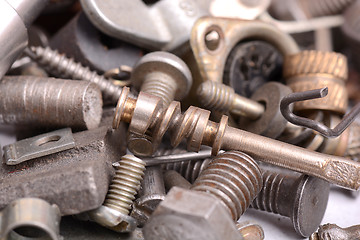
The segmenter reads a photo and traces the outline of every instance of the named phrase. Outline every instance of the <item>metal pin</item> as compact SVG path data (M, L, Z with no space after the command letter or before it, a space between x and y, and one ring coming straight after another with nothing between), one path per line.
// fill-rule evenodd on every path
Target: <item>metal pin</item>
M360 104L358 104L354 107L352 109L349 113L344 116L342 120L337 126L332 129L319 122L306 118L298 116L293 113L290 108L290 104L295 102L320 98L327 96L328 92L328 88L327 87L319 89L292 93L282 99L280 106L281 112L285 119L294 124L312 129L318 132L325 137L337 137L354 121L356 117L360 112Z

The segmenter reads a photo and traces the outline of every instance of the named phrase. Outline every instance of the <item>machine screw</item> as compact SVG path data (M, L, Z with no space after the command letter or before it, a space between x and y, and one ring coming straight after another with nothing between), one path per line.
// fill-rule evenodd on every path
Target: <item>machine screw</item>
M256 209L270 212L291 218L294 228L301 236L306 237L310 236L317 228L321 222L325 212L328 200L330 188L329 183L317 178L305 175L301 175L301 176L278 173L266 170L263 173L263 188L257 197L256 197L251 206Z
M114 85L111 81L107 80L104 76L98 74L94 71L92 71L87 67L82 66L81 63L78 63L62 54L60 54L56 51L52 50L48 47L45 48L37 46L39 47L31 47L31 49L26 50L25 53L48 71L55 75L61 75L65 77L69 77L73 79L89 81L94 83L98 85L101 90L103 94L104 102L113 104L117 102L122 90L121 87Z
M134 68L132 75L132 82L134 86L142 91L161 98L165 108L169 105L171 101L183 99L188 93L192 84L192 76L190 71L186 64L179 58L173 54L166 52L159 52L150 53L141 58ZM149 156L153 154L157 146L153 144L153 142L150 136L131 133L128 138L128 147L130 151L136 155L143 156Z
M346 228L342 228L334 224L326 224L320 226L318 232L313 233L309 239L310 240L345 240L343 239L350 240L356 240L360 239L360 225L356 225Z
M141 182L145 169L145 162L138 158L132 155L124 155L118 163L114 164L116 172L108 191L104 204L100 207L94 210L88 212L88 216L94 221L106 227L119 232L128 232L133 231L136 227L136 222L129 214L135 196L140 187Z
M253 120L257 119L265 112L265 108L262 104L255 101L242 96L235 93L234 89L221 83L210 81L205 81L198 87L197 93L200 103L207 109L218 110L222 112L227 112L229 111L234 114L246 117Z
M175 187L170 191L165 199L158 207L155 211L144 229L144 235L146 239L179 239L181 235L186 239L239 239L240 234L236 229L234 224L249 206L261 189L262 185L262 177L261 172L256 162L250 157L242 152L234 151L230 151L218 155L200 175L190 190ZM202 203L205 205L209 204L212 206L204 212L197 212L203 210ZM225 233L223 228L230 228L225 225L233 225L231 229ZM182 226L182 231L179 231L178 226ZM224 225L217 224L220 220ZM218 220L212 221L213 217ZM170 231L173 236L169 237ZM209 233L212 237L208 238ZM227 236L221 236L222 233Z

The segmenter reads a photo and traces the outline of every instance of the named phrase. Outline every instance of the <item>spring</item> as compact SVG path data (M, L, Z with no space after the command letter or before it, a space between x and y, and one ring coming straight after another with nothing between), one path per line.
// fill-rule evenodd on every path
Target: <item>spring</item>
M126 155L121 158L118 165L115 166L116 170L115 175L109 188L104 204L106 206L122 213L128 215L130 210L136 194L140 187L141 181L144 175L145 167L145 162L138 158L132 155Z
M217 156L199 176L193 185L192 190L205 192L214 196L222 202L227 208L232 216L233 220L237 221L260 191L262 187L262 175L259 167L255 161L250 156L238 151L229 151Z
M302 7L302 8L309 16L310 17L317 17L331 15L339 14L344 11L347 7L355 1L356 0L315 0L317 1L309 0L300 0L299 3Z

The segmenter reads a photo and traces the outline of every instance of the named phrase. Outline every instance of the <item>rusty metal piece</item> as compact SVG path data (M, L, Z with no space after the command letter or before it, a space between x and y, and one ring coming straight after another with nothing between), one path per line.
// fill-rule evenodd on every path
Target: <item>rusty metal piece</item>
M34 197L43 199L52 204L56 204L59 208L62 215L71 215L97 208L103 203L111 177L113 173L112 163L118 160L118 156L125 153L125 126L121 126L119 130L115 133L109 132L107 127L102 127L97 129L85 131L73 134L75 142L75 147L71 149L11 166L3 164L0 169L0 209L3 208L15 199L27 197ZM123 143L119 147L119 141Z
M0 95L3 96L0 101L0 123L9 124L26 125L36 127L44 126L45 127L71 127L79 129L95 129L99 124L101 119L102 105L101 92L95 84L81 81L72 81L60 79L35 77L29 76L17 76L15 77L4 77L0 82Z
M144 228L144 235L145 239L175 239L181 237L188 239L197 239L201 240L210 239L214 240L225 239L241 239L241 235L235 227L234 223L247 208L260 190L262 185L262 181L260 169L254 160L250 157L243 153L235 151L229 151L217 156L213 162L209 164L208 168L203 171L190 190L174 187L170 191L165 199L155 211L149 221ZM218 224L219 220L222 224Z
M271 24L259 21L250 21L234 19L206 17L203 17L196 22L193 27L190 40L191 47L201 74L202 80L203 81L211 80L209 81L222 82L223 80L223 74L227 57L232 49L241 41L249 38L257 40L262 40L274 45L283 55L291 55L297 53L299 49L295 41L288 35L279 30ZM209 33L215 31L221 37L217 45L216 49L209 49L204 40Z
M134 132L144 133L146 131L151 131L153 136L156 141L160 141L167 130L171 133L171 142L172 146L177 146L185 137L188 141L187 148L191 151L198 151L202 145L211 146L213 155L216 155L220 149L225 149L242 151L252 156L258 160L276 165L317 177L343 187L356 190L360 189L360 163L340 157L328 155L311 151L295 146L281 142L228 126L227 123L228 118L224 115L218 124L209 120L210 112L202 109L191 106L184 114L181 114L179 102L173 101L168 108L162 109L161 99L142 92L139 93L138 100L128 96L129 91L125 86L121 96L120 96L113 122L113 127L117 127L121 121L129 123Z
M277 172L265 169L263 172L263 188L252 204L251 207L258 209L289 217L293 224L294 228L298 234L304 237L310 236L317 228L321 222L326 210L330 189L330 184L327 182L317 178L304 175L299 176L294 174L291 175Z
M339 227L335 224L324 224L326 225L321 225L318 230L318 232L313 233L309 239L310 240L356 240L360 239L360 225L355 225L350 227L344 228Z
M104 76L100 75L86 67L82 66L81 63L75 62L73 59L69 58L62 54L59 54L56 50L52 50L49 48L44 48L37 46L39 47L32 47L23 52L26 54L44 68L52 74L73 79L89 81L95 83L99 87L103 94L104 103L109 103L114 104L118 99L122 91L121 87L115 85L110 81L106 80Z

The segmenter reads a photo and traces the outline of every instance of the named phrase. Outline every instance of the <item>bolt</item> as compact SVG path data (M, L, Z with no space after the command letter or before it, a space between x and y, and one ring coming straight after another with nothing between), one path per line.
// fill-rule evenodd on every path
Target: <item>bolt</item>
M145 162L138 158L132 155L124 155L118 163L114 164L116 170L115 175L109 188L104 204L100 207L94 210L88 212L88 216L94 221L105 227L106 227L118 232L132 232L136 227L136 220L129 216L129 213L137 192L140 188L141 181L145 170Z
M334 224L326 224L320 226L318 232L313 233L309 239L310 240L345 240L343 239L350 240L356 240L360 239L360 225L356 225L346 228L342 228Z
M265 108L262 104L255 101L242 96L235 93L234 89L221 83L210 81L205 81L198 87L197 93L200 103L207 109L217 110L223 112L227 112L229 111L234 114L246 117L252 120L258 119L264 112Z
M107 80L104 76L98 74L94 71L92 71L87 67L82 66L81 63L75 62L72 58L67 58L64 54L60 54L56 51L52 50L48 47L45 48L37 46L39 47L32 47L24 52L31 58L44 68L51 73L55 75L60 75L74 79L81 80L89 81L94 83L98 85L103 94L104 102L113 104L117 102L122 90L121 87L114 85L111 81Z
M182 60L173 54L165 52L152 52L142 57L135 67L132 73L132 82L134 86L142 91L153 95L159 97L163 100L164 107L167 107L174 99L179 100L183 99L188 93L192 84L192 78L190 70ZM143 156L149 156L153 154L157 146L151 141L151 137L132 133L128 138L128 147L130 151L136 155Z
M102 112L102 107L101 92L95 84L81 81L71 81L60 79L36 77L32 76L18 76L14 77L4 77L0 83L0 92L1 96L0 103L0 123L11 124L25 125L37 127L65 127L67 126L79 129L94 129L100 124Z
M317 178L306 175L289 175L265 170L263 173L263 188L252 204L253 208L278 214L291 218L294 228L298 234L304 237L310 236L317 228L321 222L325 212L328 200L330 188L329 183Z
M208 168L203 171L190 190L174 187L170 191L165 199L154 212L148 223L144 228L144 233L145 239L240 239L240 234L234 224L248 207L261 189L262 185L262 179L261 172L256 162L249 156L241 152L234 151L230 151L219 155L209 164Z
M209 120L210 111L191 106L182 114L180 110L180 103L175 101L170 104L168 108L162 108L160 98L151 95L146 93L140 92L137 99L129 97L129 89L124 87L116 108L113 124L113 128L117 128L122 120L130 124L129 128L134 132L142 133L150 129L153 138L156 143L161 140L166 131L170 131L171 145L174 147L178 146L183 139L187 137L187 147L189 151L199 151L202 144L203 145L211 146L213 155L216 155L220 149L242 151L252 156L258 160L320 178L327 181L346 188L356 190L360 188L360 177L358 173L360 170L360 163L341 157L319 153L242 130L227 125L228 118L224 115L218 123Z

